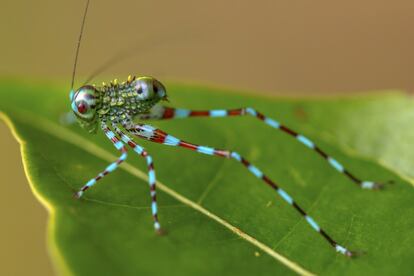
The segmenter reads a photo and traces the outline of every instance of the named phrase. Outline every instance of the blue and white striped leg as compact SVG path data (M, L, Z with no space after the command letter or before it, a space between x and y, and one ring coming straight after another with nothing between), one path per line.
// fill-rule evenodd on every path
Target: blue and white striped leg
M351 251L347 249L339 244L334 240L320 227L316 221L305 212L293 199L289 194L282 189L259 169L237 153L238 152L231 152L231 158L236 160L242 164L254 175L258 178L263 181L278 193L283 199L285 201L292 206L304 217L307 222L312 228L323 236L331 245L336 251L346 256L351 257L356 256L356 252Z
M243 108L227 110L223 109L209 110L199 110L179 109L160 106L156 106L149 114L143 115L142 119L172 119L177 118L200 117L228 117L250 115L260 120L272 128L282 131L294 137L298 141L314 151L323 158L335 169L346 176L361 188L375 190L384 188L384 183L380 183L369 181L363 181L352 174L338 161L320 149L316 144L306 137L296 132L277 121L263 115L263 114L252 108ZM386 185L394 182L389 181L385 183Z
M151 206L152 214L154 222L154 228L158 234L163 234L159 221L158 216L158 211L156 195L156 178L154 166L152 157L148 153L145 149L137 144L130 138L121 130L114 124L113 125L114 129L123 142L129 145L136 153L145 158L147 163L148 171L148 180L150 188L151 201Z
M136 125L134 128L127 130L141 138L154 142L166 145L182 147L207 155L214 155L222 157L231 158L242 164L254 175L275 190L281 198L294 207L306 220L309 225L326 239L337 252L350 257L355 256L355 253L340 245L327 234L311 217L307 215L305 211L294 201L292 197L283 190L260 170L245 159L236 152L225 150L221 150L210 147L197 145L195 144L183 141L159 129L157 129L149 125Z
M108 139L113 143L117 150L118 150L122 153L120 157L114 162L109 165L106 169L90 180L77 192L74 195L75 198L80 198L86 190L87 190L91 187L98 181L111 172L117 169L119 165L120 164L127 159L127 149L124 145L107 126L104 122L103 124L102 122L101 127Z

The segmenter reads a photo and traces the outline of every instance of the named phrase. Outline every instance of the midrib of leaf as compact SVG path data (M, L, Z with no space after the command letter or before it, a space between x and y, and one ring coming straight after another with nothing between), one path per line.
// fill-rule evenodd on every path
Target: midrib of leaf
M301 275L314 275L312 272L308 271L299 265L280 254L270 247L256 239L220 217L206 209L197 203L189 199L170 188L161 182L157 180L157 188L162 191L168 194L180 202L192 208L225 227L233 233L261 250L293 271ZM99 158L112 163L117 157L81 136L61 126L27 111L17 110L12 114L19 119L31 124L31 126L35 127L61 140L74 145L91 154ZM127 162L125 162L119 167L134 176L143 180L147 181L147 174L136 168ZM41 195L37 194L41 201L47 208L51 214L55 213L51 205ZM7 116L0 112L0 117L7 122L9 120ZM24 152L24 144L21 139L17 137L22 149ZM28 162L27 158L23 158L23 163Z

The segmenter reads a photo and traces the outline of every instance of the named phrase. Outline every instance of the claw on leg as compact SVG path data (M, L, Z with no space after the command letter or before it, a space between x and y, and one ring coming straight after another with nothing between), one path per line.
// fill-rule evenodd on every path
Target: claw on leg
M361 184L361 188L365 189L376 190L382 190L387 186L391 184L394 184L394 181L391 180L383 183L382 183L367 181L363 181Z
M158 229L155 230L155 231L158 236L163 236L167 234L167 231L163 230L165 229L160 228Z
M78 191L73 193L73 198L76 199L80 199L83 194L83 191Z

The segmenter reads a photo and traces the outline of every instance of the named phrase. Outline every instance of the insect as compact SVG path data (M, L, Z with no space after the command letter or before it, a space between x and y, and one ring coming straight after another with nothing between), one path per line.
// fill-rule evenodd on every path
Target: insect
M150 154L130 137L134 136L153 142L175 147L182 147L202 154L216 156L235 160L245 167L248 171L272 189L285 201L304 217L308 224L324 238L337 252L350 257L355 256L356 252L351 251L339 244L320 227L318 223L305 212L285 191L258 168L238 153L234 151L219 149L187 142L150 125L142 123L134 123L138 120L144 121L149 119L162 120L195 117L226 117L251 116L274 129L286 133L325 159L333 168L347 177L360 188L374 190L383 188L383 184L370 181L362 181L346 169L336 160L325 152L309 139L287 127L281 123L266 116L252 108L205 110L194 110L173 108L162 105L163 101L167 100L167 89L160 81L152 77L129 77L124 83L116 80L102 86L84 85L75 91L73 88L78 54L86 16L89 4L88 0L86 6L76 51L70 96L71 107L81 126L92 134L100 129L112 143L121 155L103 171L89 181L75 193L75 198L81 198L86 191L107 175L117 169L119 165L127 159L128 147L140 156L146 160L151 199L152 215L156 232L161 233L161 227L158 217L156 194L156 178L153 160Z

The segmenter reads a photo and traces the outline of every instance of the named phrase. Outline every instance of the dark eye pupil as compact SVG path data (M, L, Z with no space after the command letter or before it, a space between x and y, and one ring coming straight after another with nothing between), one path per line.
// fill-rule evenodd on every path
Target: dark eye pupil
M84 103L80 103L77 107L78 108L78 112L82 114L83 114L87 111L87 107Z
M138 94L142 94L143 92L142 87L139 87L137 91Z
M156 94L158 92L158 88L155 84L153 88L153 89Z

